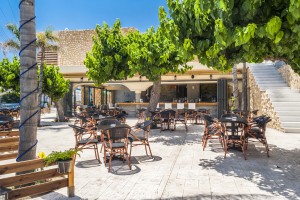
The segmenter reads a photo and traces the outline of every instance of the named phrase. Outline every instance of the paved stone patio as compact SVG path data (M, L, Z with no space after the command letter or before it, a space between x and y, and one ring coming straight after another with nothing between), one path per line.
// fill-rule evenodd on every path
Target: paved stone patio
M151 143L150 143L154 158L146 157L144 146L133 147L132 170L129 170L127 164L120 161L113 161L111 174L107 172L107 167L95 160L93 150L83 150L81 157L77 157L75 169L75 189L76 197L70 199L195 199L226 199L230 200L243 199L300 199L300 134L287 134L271 129L267 129L267 137L270 148L270 158L267 158L263 145L256 143L249 143L246 160L242 159L242 152L231 150L226 160L220 144L216 141L210 141L206 149L202 152L201 139L203 131L203 125L188 125L189 131L185 132L184 126L178 126L176 131L167 131L151 130ZM39 128L38 133L38 152L43 151L49 153L53 150L64 150L74 146L75 142L72 129L65 122L56 125ZM67 190L64 188L34 199L67 199ZM52 121L52 115L44 115L44 121ZM137 119L127 119L128 124L132 125L136 123Z

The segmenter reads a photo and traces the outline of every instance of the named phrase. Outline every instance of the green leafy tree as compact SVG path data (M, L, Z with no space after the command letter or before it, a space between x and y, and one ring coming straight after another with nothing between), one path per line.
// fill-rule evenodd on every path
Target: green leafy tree
M179 37L181 41L188 39L192 42L194 49L194 53L198 55L199 62L219 70L225 71L232 68L234 64L245 62L260 62L264 59L280 59L289 63L295 71L299 73L300 69L300 56L299 52L300 40L300 0L293 0L289 1L281 0L262 0L258 1L248 0L243 1L237 0L222 0L218 1L204 0L167 0L170 14L175 23L179 28Z
M41 105L42 91L43 85L43 69L46 51L47 50L57 50L58 48L58 44L57 46L58 39L53 33L53 31L51 27L47 27L45 31L37 33L36 36L37 37L36 44L37 50L39 50L41 55L39 60L40 64L39 73L39 88L38 105ZM12 39L10 39L6 41L2 44L3 54L5 55L6 50L7 51L18 51L20 48L20 33L18 28L16 24L14 24L10 23L6 25L7 28L11 33L15 37ZM40 126L41 116L41 112L39 112L38 115L38 126ZM38 108L41 109L41 106Z
M176 45L173 41L171 37L176 37L171 30L164 27L172 27L174 24L166 18L166 14L162 9L160 14L162 27L157 29L151 28L144 33L134 30L125 35L121 31L121 24L119 20L117 20L111 29L106 23L102 27L98 25L96 27L96 31L97 35L93 38L94 44L91 52L88 52L85 60L85 64L89 70L87 73L89 78L93 80L98 84L104 83L111 79L118 80L126 79L127 77L131 77L137 74L141 76L145 76L149 80L154 82L149 105L148 110L153 111L155 109L160 97L161 75L171 72L183 72L190 68L183 64L192 58L183 52L183 48ZM186 42L184 48L190 48L191 46ZM178 66L182 63L182 67Z
M41 55L40 59L39 78L39 90L38 105L40 105L40 110L41 108L42 95L43 91L42 89L43 87L43 69L46 51L47 50L57 50L58 46L56 42L58 41L58 39L55 35L54 37L53 30L49 27L47 27L45 31L37 33L37 47L40 51ZM41 118L41 112L39 112L38 115L38 126L40 126Z
M190 53L191 49L191 45L186 39L181 47L180 44L179 46L176 27L172 20L169 20L165 11L161 7L159 13L160 19L160 25L156 31L153 27L148 29L145 33L134 32L128 35L129 41L128 51L130 56L129 65L131 70L140 75L145 77L151 81L153 81L153 88L152 88L150 101L148 105L148 111L154 111L160 98L161 76L171 72L178 73L183 73L191 68L185 64L186 62L193 59L193 55Z
M121 30L121 25L120 20L117 20L111 29L105 22L102 26L96 24L96 34L93 38L94 44L92 48L92 51L87 53L84 63L88 69L87 76L91 79L98 85L107 82L112 79L117 80L122 80L129 76L134 76L133 72L129 69L128 60L129 62L129 57L127 49L128 41L124 35Z
M18 58L16 57L14 57L11 62L8 58L4 58L1 62L0 60L0 82L1 92L10 91L17 93L19 97L20 93L20 81L19 77L20 67L20 62Z
M58 119L59 123L65 121L65 118L62 105L62 99L67 92L69 92L69 88L70 82L69 80L65 80L62 74L60 73L59 68L52 65L48 66L44 66L44 67L43 90L45 94L47 94L54 102L57 109Z

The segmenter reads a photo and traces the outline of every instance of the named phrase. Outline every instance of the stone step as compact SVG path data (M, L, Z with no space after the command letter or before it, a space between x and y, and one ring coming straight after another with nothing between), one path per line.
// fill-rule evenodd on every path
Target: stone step
M300 128L283 128L285 133L299 133L300 135Z
M285 83L262 83L257 85L260 87L265 87L263 88L268 87L272 88L276 87L276 88L280 87L280 88L284 87L288 87L289 86Z
M260 75L269 76L269 77L276 76L281 76L282 77L280 73L276 71L267 71L261 72L263 71L256 71L258 72L252 72L252 73L254 76L258 75L256 76Z
M298 107L299 106L300 108L300 102L272 102L272 105L275 107L279 106L282 107Z
M287 83L285 81L280 78L269 79L265 78L257 78L259 79L255 79L255 82L258 84L271 82L269 83L279 83L277 82L282 83Z
M292 90L288 87L283 87L285 88L271 89L267 90L267 93L271 95L276 94L292 94L290 95L295 94L300 94L300 92L297 90Z
M255 80L264 79L272 79L270 78L278 79L282 79L282 76L280 75L272 75L260 74L258 75L253 75Z
M290 97L292 96L279 97L269 96L272 102L300 102L300 97Z
M285 111L300 111L300 107L292 107L294 106L288 107L281 107L277 106L275 107L274 105L274 109L276 112Z
M276 113L279 117L286 116L300 116L300 111L291 110L287 111L285 110L281 110L283 111L276 111Z
M281 122L282 127L287 128L300 128L300 121L296 122Z
M282 123L287 122L299 122L299 126L300 128L300 112L298 113L299 115L297 116L279 116L279 119Z
M290 93L292 94L284 93L268 93L269 98L274 99L278 99L276 98L281 99L285 98L290 99L288 98L295 99L299 99L300 101L300 94L298 93Z
M267 84L265 83L272 84L277 84L279 83L287 85L287 84L284 80L280 78L281 79L277 78L279 79L270 79L272 80L268 79L270 80L262 78L261 79L257 79L255 80L257 84Z

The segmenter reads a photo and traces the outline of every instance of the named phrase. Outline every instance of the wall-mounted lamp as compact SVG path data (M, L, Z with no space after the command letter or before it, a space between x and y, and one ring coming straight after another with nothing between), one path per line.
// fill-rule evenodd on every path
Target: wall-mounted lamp
M196 89L195 88L194 84L192 87L192 90Z
M194 75L191 75L191 78L194 79Z
M80 82L83 82L83 77L81 77L80 80Z
M175 76L174 74L174 80L178 79L177 78L176 74Z
M212 78L212 74L211 73L209 77L210 77L211 80Z
M142 76L139 76L139 80L142 81Z

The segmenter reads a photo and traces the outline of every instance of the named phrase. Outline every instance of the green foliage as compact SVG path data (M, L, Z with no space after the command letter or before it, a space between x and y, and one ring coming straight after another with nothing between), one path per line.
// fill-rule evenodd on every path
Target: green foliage
M76 155L80 156L79 151L80 150L72 149L71 147L71 149L63 151L54 151L44 158L45 165L48 166L50 164L54 163L58 161L66 161L70 160Z
M148 29L145 33L141 33L137 31L133 32L128 35L128 40L130 41L128 47L128 51L130 56L129 65L131 70L136 73L140 75L144 76L151 81L155 81L159 79L161 75L166 74L170 72L182 73L191 68L186 65L185 66L186 62L193 59L192 46L189 40L185 40L181 46L178 41L177 28L172 20L168 19L165 11L160 7L160 26L156 31L153 27Z
M224 71L231 69L235 63L246 62L260 62L266 59L281 59L289 63L296 72L300 72L300 0L293 0L289 1L281 0L221 0L223 1L209 0L167 0L170 14L178 28L179 35L178 36L181 43L190 40L193 47L193 53L197 55L200 63Z
M111 29L105 22L103 26L97 25L96 28L96 36L93 37L94 44L92 48L92 51L87 53L84 63L88 69L87 76L95 82L95 84L99 85L108 81L111 79L118 80L122 80L129 76L135 75L130 71L128 64L129 56L127 50L127 42L126 38L121 31L121 24L119 20L117 20Z
M59 72L59 67L51 66L44 66L43 87L43 93L47 94L50 97L55 101L56 101L63 97L69 90L69 85L70 81L64 79L63 75ZM10 61L5 57L0 63L0 85L2 92L10 90L14 93L19 96L20 88L20 81L19 77L20 69L20 63L18 58L14 57L12 61Z
M111 29L105 22L102 26L96 25L96 35L93 39L94 43L92 51L87 53L86 58L84 62L88 70L87 74L89 78L95 81L95 83L99 85L112 79L117 80L122 80L137 74L144 76L151 81L158 80L161 75L171 72L183 72L190 68L184 65L187 61L192 59L192 54L190 54L192 46L189 40L184 41L181 47L173 41L178 40L175 29L175 24L167 18L167 14L161 10L160 12L161 26L156 31L153 27L142 33L136 30L129 31L126 35L122 33L120 20L117 20ZM179 67L180 63L184 66ZM184 50L189 48L189 51Z
M19 72L20 67L20 63L18 58L16 57L14 57L11 62L9 59L5 58L1 61L0 62L0 85L2 92L5 91L10 90L16 93L19 93L20 91L19 76L20 70Z
M59 68L52 65L48 66L44 66L43 86L43 93L47 94L53 101L57 101L64 96L68 91L69 93L69 88L70 80L65 80L62 74L60 73Z

